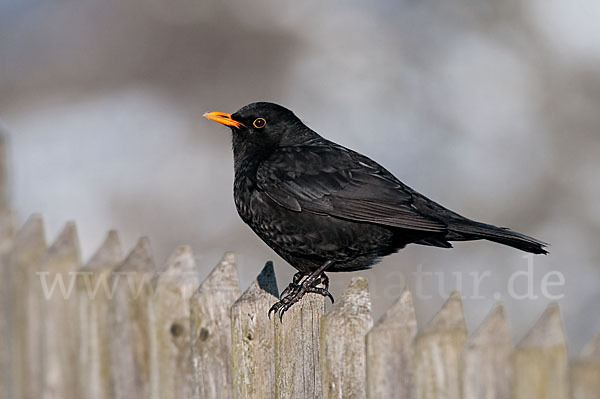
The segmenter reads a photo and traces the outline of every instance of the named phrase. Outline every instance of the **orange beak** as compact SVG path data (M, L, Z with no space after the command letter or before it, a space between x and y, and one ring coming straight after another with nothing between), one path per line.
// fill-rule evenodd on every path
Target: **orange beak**
M236 121L231 118L231 114L220 112L209 112L202 115L208 119L220 123L224 125L234 127L239 129L241 127L246 127L240 122Z

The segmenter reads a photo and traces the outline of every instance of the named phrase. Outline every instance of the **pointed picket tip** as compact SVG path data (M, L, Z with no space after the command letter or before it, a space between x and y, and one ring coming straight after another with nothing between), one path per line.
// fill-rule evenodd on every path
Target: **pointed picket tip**
M226 252L220 261L202 282L199 287L198 291L200 291L234 289L239 290L240 288L235 256L233 252Z
M336 301L329 311L324 315L330 318L335 315L354 315L371 314L371 304L367 279L363 277L354 277L351 280L339 301Z
M468 339L462 353L462 386L464 399L495 398L510 398L510 355L513 349L511 334L505 315L503 303L497 303L479 327Z
M79 263L80 255L80 251L79 242L76 225L73 221L69 221L65 225L55 240L48 249L45 255L45 261L54 260L61 260L65 259Z
M147 237L141 237L122 263L115 270L120 272L125 271L142 271L155 270L155 264L153 258L149 240Z
M273 296L276 300L279 297L276 278L274 271L273 263L269 260L263 268L255 280L250 285L247 289L234 303L231 307L236 307L245 302L251 301L265 295Z
M459 328L466 331L466 325L460 293L457 291L453 291L440 310L427 325L422 333L429 333L438 330L442 330L450 328Z
M468 347L491 345L500 341L508 345L512 345L511 332L506 317L503 303L496 303L486 318L478 328L469 338L468 343Z
M526 335L517 346L518 349L537 348L544 348L557 345L566 346L566 337L560 311L559 305L556 303L551 303Z
M366 278L362 277L355 277L351 279L351 280L343 294L343 298L347 299L352 298L356 295L361 295L365 292L368 292L368 282Z
M167 261L165 266L162 272L169 274L192 273L197 272L197 269L193 253L190 246L179 246L171 255Z
M15 247L36 246L40 245L45 247L46 245L44 221L42 216L39 214L32 214L21 228L17 232L15 239Z
M179 246L172 254L167 261L164 267L154 276L153 281L159 288L164 286L166 290L173 292L177 292L188 300L196 290L200 282L200 277L193 253L189 246Z
M0 209L0 238L14 235L15 223L15 213L8 209Z
M0 257L10 252L13 247L15 232L15 216L13 212L9 209L0 209Z
M225 252L220 262L225 263L231 264L235 264L236 262L236 257L234 252L232 251L229 251Z
M96 252L92 256L83 269L88 269L88 270L104 268L111 268L118 264L122 259L122 248L118 234L115 230L111 230L107 234L104 241Z
M409 289L405 287L399 298L395 302L378 321L373 328L373 331L381 329L388 329L413 328L416 330L417 323L415 310L412 295Z
M589 342L585 345L580 354L579 360L586 362L592 362L590 363L600 364L600 332Z

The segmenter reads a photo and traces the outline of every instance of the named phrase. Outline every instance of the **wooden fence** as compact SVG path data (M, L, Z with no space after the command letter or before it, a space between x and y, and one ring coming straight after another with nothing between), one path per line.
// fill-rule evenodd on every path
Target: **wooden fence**
M322 398L515 399L600 399L600 334L575 361L568 361L565 336L558 305L550 305L521 342L514 346L501 304L494 307L480 328L469 336L465 324L460 295L453 292L436 316L420 331L417 326L411 293L407 290L374 326L366 279L354 278L344 293L326 313L322 296L309 295L285 314L284 323L266 318L268 309L277 298L278 290L272 263L267 263L254 282L241 293L233 254L227 253L205 280L201 282L189 247L177 248L165 266L157 267L153 261L148 240L143 237L124 259L117 234L113 231L86 265L81 264L76 227L70 222L48 248L42 218L34 215L14 234L10 213L0 214L0 273L1 277L0 328L4 344L0 345L0 394L7 398L79 399L194 398Z

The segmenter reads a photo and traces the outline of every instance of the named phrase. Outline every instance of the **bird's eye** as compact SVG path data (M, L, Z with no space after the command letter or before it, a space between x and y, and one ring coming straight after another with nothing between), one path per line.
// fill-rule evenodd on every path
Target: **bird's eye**
M258 118L254 120L253 125L254 127L259 129L263 128L266 124L266 120L263 118Z

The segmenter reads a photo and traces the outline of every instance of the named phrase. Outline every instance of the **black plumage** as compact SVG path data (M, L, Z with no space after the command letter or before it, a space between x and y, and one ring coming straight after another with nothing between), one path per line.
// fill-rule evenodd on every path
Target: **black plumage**
M307 292L316 292L331 297L327 290L328 280L325 271L339 272L368 269L382 257L395 252L410 243L451 248L451 241L461 241L485 239L537 254L546 254L545 243L531 237L503 228L470 220L434 202L405 185L379 164L363 155L325 139L302 123L290 110L273 103L260 102L248 105L233 114L209 112L206 117L231 127L235 170L234 197L239 215L265 243L300 272L294 277L294 281L282 294L282 299L270 310L279 312L280 316Z

